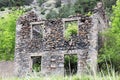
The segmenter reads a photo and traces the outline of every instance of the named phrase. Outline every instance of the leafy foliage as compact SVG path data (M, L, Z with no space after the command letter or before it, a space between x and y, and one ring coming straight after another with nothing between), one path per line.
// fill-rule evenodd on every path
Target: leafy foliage
M75 13L74 6L72 4L68 4L63 6L62 6L59 11L59 17L61 18L65 18L71 15L74 15Z
M84 14L89 11L92 11L94 8L97 2L102 1L104 5L102 6L106 7L104 8L108 10L107 11L111 12L112 10L112 5L115 5L116 0L77 0L74 6L75 8L75 12L78 13Z
M38 0L39 4L40 7L44 1L45 3L45 0Z
M55 8L61 7L61 0L57 0L56 3L55 7L57 7Z
M0 8L3 7L8 7L17 6L28 5L34 0L0 0Z
M65 37L67 39L71 39L69 38L73 35L77 35L78 30L78 26L76 22L71 22L67 24L66 24Z
M81 14L87 14L89 11L91 13L96 5L97 2L102 1L104 4L105 9L107 9L107 11L112 12L111 10L111 6L114 5L116 0L108 1L110 0L76 0L75 4L70 3L65 5L61 5L63 6L59 5L61 4L59 0L58 1L56 4L58 8L59 6L58 10L59 8L59 13L54 12L56 11L51 10L47 15L47 19L50 18L65 18L71 15L74 15L78 13Z
M75 11L76 13L80 13L83 14L87 12L92 11L93 8L95 7L96 3L98 0L77 0L74 6L75 7Z
M5 11L5 8L3 6L1 9L0 7L0 11Z
M104 4L104 6L110 13L112 10L112 5L116 5L115 4L117 0L103 0Z
M58 17L58 13L56 11L52 10L51 9L50 14L49 12L46 16L46 19L50 19L57 18Z
M46 16L47 19L58 18L65 18L71 15L74 15L75 13L74 8L72 4L68 4L63 6L62 5L59 9L59 12L57 12L54 10L50 10L50 11Z
M22 14L23 14L23 11L21 10L17 10L15 11L5 15L4 17L0 18L0 60L12 60L14 55L15 41L15 33L16 21L18 17Z
M107 62L109 67L112 65L115 69L115 71L119 71L120 73L120 13L119 15L120 9L120 1L118 0L117 0L116 5L117 6L113 6L113 15L111 19L112 19L111 27L112 26L105 34L104 34L106 38L103 48L100 50L101 54L99 56L99 67L102 69L106 69L105 63L106 65L105 61Z

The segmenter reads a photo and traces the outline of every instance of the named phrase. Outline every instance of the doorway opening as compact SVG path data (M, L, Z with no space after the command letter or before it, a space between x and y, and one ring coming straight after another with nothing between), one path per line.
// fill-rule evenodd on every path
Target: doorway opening
M32 73L33 71L36 72L40 72L41 70L41 58L43 57L39 56L33 56L31 57L32 61Z
M78 59L77 54L68 54L64 56L64 72L65 70L64 74L67 75L73 75L77 73L77 65Z

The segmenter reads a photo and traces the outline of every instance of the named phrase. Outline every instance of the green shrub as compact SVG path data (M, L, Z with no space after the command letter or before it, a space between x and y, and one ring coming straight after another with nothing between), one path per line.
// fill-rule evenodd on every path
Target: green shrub
M95 8L96 2L99 0L77 0L74 6L76 14L77 13L85 14L85 13L90 11L93 10L94 6Z
M39 4L40 7L42 4L43 2L44 4L45 0L38 0Z
M4 18L0 18L0 60L13 60L14 55L15 41L15 37L16 25L16 21L18 17L22 14L23 14L23 11L21 10L18 10L14 11L8 14L4 15Z
M52 10L50 10L50 11L46 16L47 19L58 18L65 18L71 16L69 15L74 15L75 14L73 5L71 4L67 4L69 5L65 5L59 8L59 12L57 13L56 11ZM43 13L44 15L44 12Z
M61 0L57 0L55 6L56 8L61 7Z
M58 13L56 11L52 10L49 11L51 12L46 15L46 19L49 19L58 18Z
M69 15L74 15L75 13L74 6L72 4L69 4L62 6L59 11L59 17L61 18L65 18L71 16Z
M41 12L42 15L46 15L45 14L46 9L42 9Z
M13 7L8 7L8 10L11 10L12 8Z
M108 10L106 11L112 12L112 5L116 5L115 4L117 0L103 0L104 4L104 7Z
M78 30L78 26L76 22L71 22L67 24L66 24L65 37L68 41L71 37L71 36L76 35L77 35Z
M3 6L1 9L0 7L0 11L5 11L5 8Z
M19 6L28 5L34 0L0 0L0 7L8 7Z
M120 9L120 1L118 0L117 0L116 5L117 6L113 6L113 15L111 19L112 19L111 28L107 31L104 33L104 35L106 38L106 40L105 40L103 48L100 50L99 58L98 62L99 60L99 66L100 68L105 70L107 69L106 66L106 62L108 65L110 69L111 66L115 68L115 71L120 72L120 13L119 15Z
M18 9L16 7L12 7L12 11L16 11Z

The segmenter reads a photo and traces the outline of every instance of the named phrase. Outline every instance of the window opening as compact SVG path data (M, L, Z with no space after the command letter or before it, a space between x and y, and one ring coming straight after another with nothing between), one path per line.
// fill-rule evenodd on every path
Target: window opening
M41 56L34 56L30 57L32 58L32 71L39 72L41 71Z
M65 75L73 75L77 73L77 65L78 59L77 54L71 54L73 55L69 54L71 55L68 54L64 56L64 65Z
M69 40L71 37L77 36L78 32L78 22L76 21L68 21L70 22L65 22L64 35L65 38Z
M42 39L43 37L43 33L44 29L43 31L44 27L43 29L43 23L37 23L35 22L31 24L31 39Z

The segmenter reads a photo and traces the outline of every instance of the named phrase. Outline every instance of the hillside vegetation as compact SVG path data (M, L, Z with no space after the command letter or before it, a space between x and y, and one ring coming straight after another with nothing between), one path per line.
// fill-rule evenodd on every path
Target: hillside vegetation
M3 7L8 7L19 6L28 5L34 0L0 0L0 8Z

